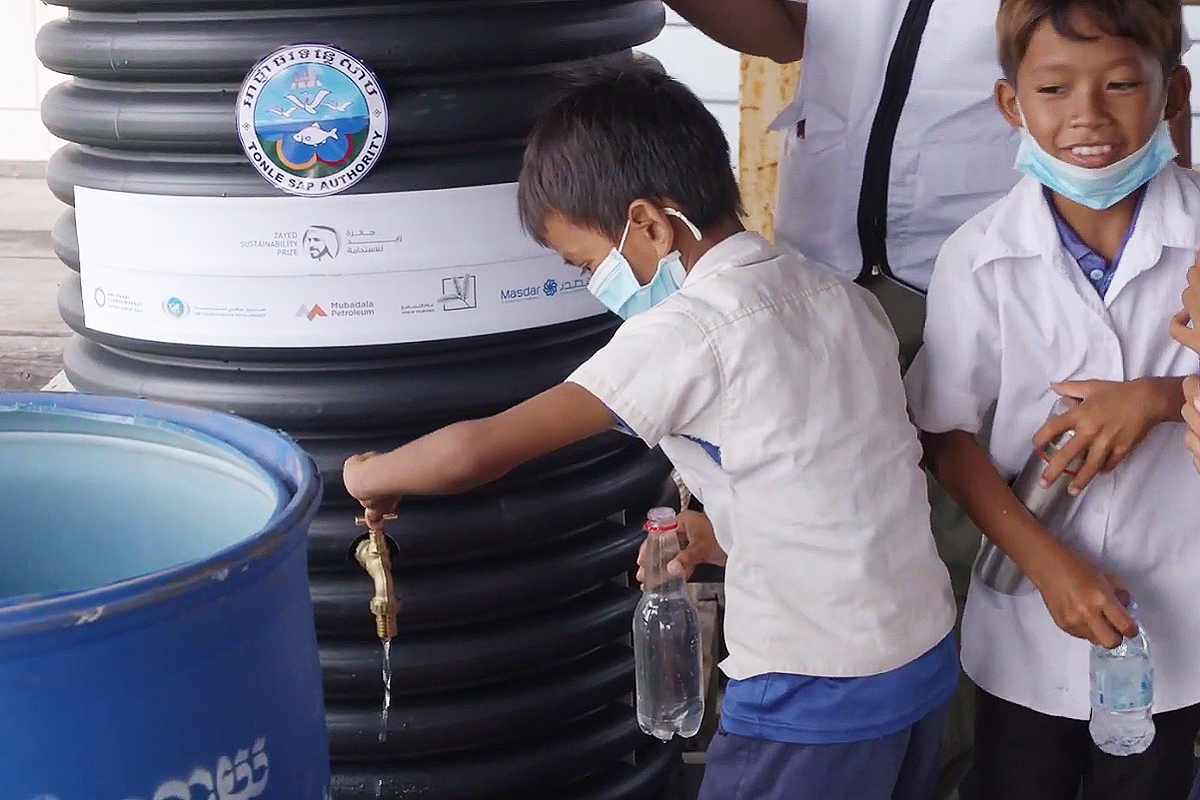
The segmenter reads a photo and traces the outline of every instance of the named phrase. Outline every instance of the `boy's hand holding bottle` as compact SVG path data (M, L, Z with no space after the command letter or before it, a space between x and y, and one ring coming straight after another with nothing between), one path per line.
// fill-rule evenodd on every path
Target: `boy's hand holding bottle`
M1136 636L1138 629L1136 623L1123 606L1120 596L1128 593L1115 575L1101 571L1056 540L1050 540L1046 552L1038 559L1037 568L1029 570L1029 577L1036 584L1046 606L1056 624L1067 633L1107 648L1116 647L1125 637Z
M1048 484L1069 468L1075 471L1067 490L1077 496L1100 471L1111 471L1135 448L1155 425L1172 417L1170 394L1180 385L1177 379L1150 378L1124 382L1094 380L1054 383L1051 388L1064 397L1078 398L1079 404L1064 413L1051 416L1033 437L1033 446L1039 450L1068 430L1075 432L1050 459L1041 477ZM1030 572L1055 623L1068 633L1103 647L1114 647L1137 632L1137 625L1118 596L1128 594L1117 576L1103 572L1055 539L1038 560L1038 568Z
M717 542L711 521L704 513L687 510L677 514L677 536L679 540L680 551L668 562L667 571L670 575L688 578L698 564L708 563L724 567L728 557ZM639 583L644 583L645 573L646 543L642 544L638 554L638 569L636 577Z
M1143 378L1129 381L1082 380L1052 384L1051 388L1060 395L1080 399L1080 404L1066 413L1052 417L1033 436L1033 447L1040 449L1067 430L1074 430L1075 435L1049 462L1042 476L1044 482L1050 483L1079 456L1083 455L1083 461L1067 488L1072 495L1078 495L1098 473L1111 471L1140 443L1153 427L1161 422L1177 419L1181 388L1179 378Z

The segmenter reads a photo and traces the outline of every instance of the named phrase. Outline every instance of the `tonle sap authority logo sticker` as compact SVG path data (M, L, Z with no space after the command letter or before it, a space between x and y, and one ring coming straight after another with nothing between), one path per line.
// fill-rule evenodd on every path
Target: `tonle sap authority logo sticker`
M311 43L286 46L262 58L245 78L237 98L237 128L244 152L267 181L290 194L313 197L336 194L362 180L377 160L386 140L388 118L386 97L377 78L365 64L339 48Z

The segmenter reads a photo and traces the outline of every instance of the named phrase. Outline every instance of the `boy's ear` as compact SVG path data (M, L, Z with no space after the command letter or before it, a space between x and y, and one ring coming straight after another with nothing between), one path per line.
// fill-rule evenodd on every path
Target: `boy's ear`
M1187 110L1191 88L1190 71L1184 66L1179 66L1168 76L1166 89L1168 94L1164 119L1172 120L1182 111Z
M674 229L669 220L659 207L645 199L636 199L629 205L629 217L632 227L640 229L646 242L656 255L656 260L661 259L674 249Z
M994 99L997 107L1012 127L1019 129L1024 127L1021 113L1019 109L1015 87L1009 80L1002 78L996 82L994 93Z

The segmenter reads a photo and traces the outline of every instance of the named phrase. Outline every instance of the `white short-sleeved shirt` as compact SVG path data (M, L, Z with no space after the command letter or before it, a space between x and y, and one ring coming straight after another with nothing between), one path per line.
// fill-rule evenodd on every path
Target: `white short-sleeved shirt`
M706 508L729 559L726 572L726 638L730 657L721 666L731 678L743 679L770 672L843 677L869 676L906 664L935 646L953 626L954 609L947 571L935 552L917 436L907 416L894 335L878 302L862 288L779 251L757 234L744 231L716 245L695 263L680 290L656 306L624 322L611 341L567 379L594 394L651 446L660 445Z
M1002 476L1013 477L1032 451L1031 439L1054 405L1051 382L1091 379L1125 381L1147 376L1182 376L1197 370L1197 356L1170 338L1169 323L1200 245L1200 174L1170 165L1149 183L1137 220L1105 297L1101 298L1063 246L1040 184L1026 177L1009 195L968 222L947 241L938 258L928 296L925 341L906 378L914 419L924 431L979 430L987 407L996 403L989 453ZM1073 550L1122 578L1136 600L1155 666L1154 711L1161 712L1200 702L1200 480L1184 447L1182 423L1159 424L1113 472L1099 474L1076 500L1045 524ZM1089 717L1089 642L1069 636L1055 625L1039 593L1015 597L997 593L976 581L969 589L962 634L962 662L969 676L987 692L1046 714L1079 719Z
M1001 73L996 54L995 21L999 0L934 0L919 48L912 79L896 131L890 164L886 228L888 262L897 278L920 289L926 288L938 249L957 227L1008 191L1021 176L1012 167L1020 138L994 107L994 86ZM856 224L867 147L881 97L888 63L909 3L905 0L808 0L804 56L795 100L775 123L786 132L778 176L778 199L775 220L776 240L785 251L801 253L844 276L856 277L864 265ZM803 136L796 127L803 121Z

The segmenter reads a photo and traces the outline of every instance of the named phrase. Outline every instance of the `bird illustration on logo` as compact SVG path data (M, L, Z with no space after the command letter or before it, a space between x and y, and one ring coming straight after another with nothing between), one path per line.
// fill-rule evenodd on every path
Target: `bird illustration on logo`
M304 102L297 98L295 94L289 94L284 97L295 105L294 106L303 110L307 113L313 115L317 114L322 101L330 94L330 91L322 89L311 102ZM303 93L306 98L310 95Z

